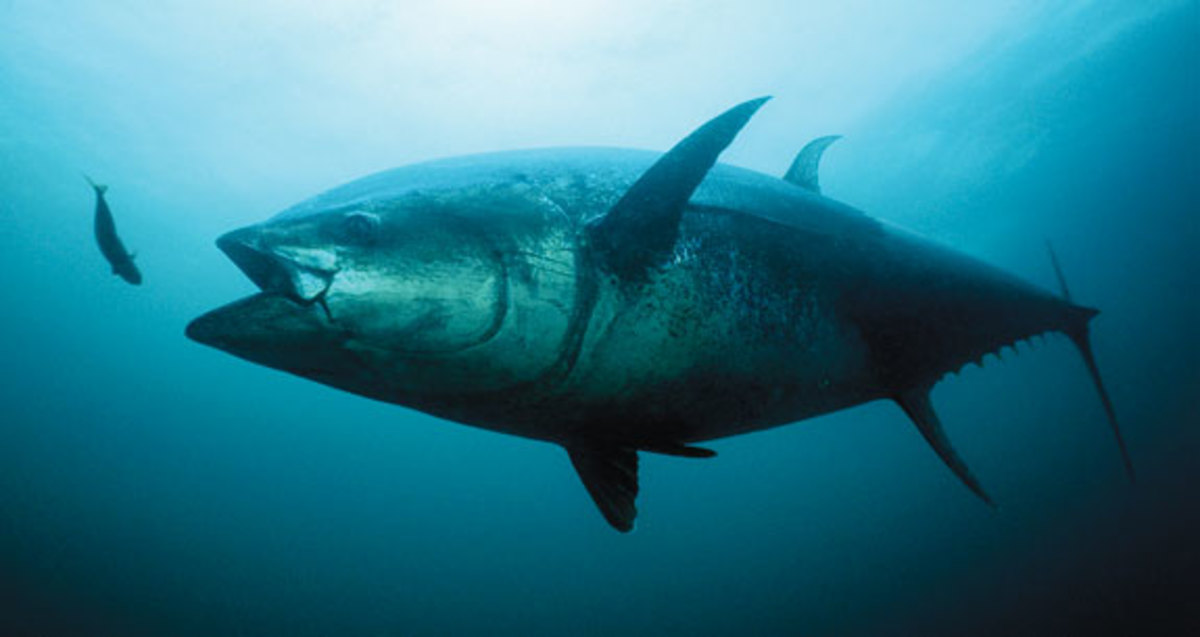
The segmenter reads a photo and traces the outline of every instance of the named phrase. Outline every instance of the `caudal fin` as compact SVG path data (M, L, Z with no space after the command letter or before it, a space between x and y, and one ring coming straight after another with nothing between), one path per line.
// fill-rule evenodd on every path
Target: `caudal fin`
M84 174L83 175L84 178L91 187L95 190L98 195L102 195L106 193L108 187L107 185L99 184L95 183L88 175Z
M1080 323L1065 330L1066 334L1076 346L1082 357L1097 390L1120 450L1127 475L1130 481L1134 482L1134 471L1131 458L1121 432L1114 408L1104 385L1090 344L1088 323Z
M1131 458L1121 432L1114 408L1102 380L1090 343L1090 335L1088 322L1094 314L1081 318L1062 330L1076 346L1083 359L1099 395L1119 448L1129 481L1134 482L1134 471ZM1061 288L1064 300L1071 302L1071 297L1061 267L1051 244L1047 240L1047 247L1053 267Z

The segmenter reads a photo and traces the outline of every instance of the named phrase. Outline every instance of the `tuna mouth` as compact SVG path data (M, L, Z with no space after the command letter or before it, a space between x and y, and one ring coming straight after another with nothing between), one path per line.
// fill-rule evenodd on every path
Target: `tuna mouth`
M254 227L234 231L221 236L217 241L218 246L250 280L266 294L280 295L296 303L304 305L319 303L328 312L324 298L337 272L332 263L332 254L322 251L295 250L270 245L263 241L260 232Z
M315 304L302 305L281 294L255 293L212 310L192 320L185 329L186 336L193 341L255 363L316 379L332 380L357 361L348 356L345 349L347 337L344 331L331 325L326 316Z

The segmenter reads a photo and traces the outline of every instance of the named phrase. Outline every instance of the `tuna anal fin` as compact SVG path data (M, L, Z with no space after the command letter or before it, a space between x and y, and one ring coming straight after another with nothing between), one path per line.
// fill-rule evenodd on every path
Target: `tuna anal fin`
M819 181L819 164L824 151L834 142L841 138L840 134L816 138L808 143L797 155L783 179L788 182L820 194Z
M641 175L606 215L592 223L589 229L592 246L597 249L608 269L621 278L635 280L643 276L647 269L665 260L673 251L679 232L679 225L688 200L713 166L719 156L753 115L769 98L759 98L738 105L707 122L677 144Z
M1104 385L1090 345L1089 329L1087 323L1081 323L1074 327L1064 331L1076 346L1083 359L1096 388L1116 439L1129 481L1134 482L1134 470L1130 456L1119 427L1114 408Z
M963 483L990 506L994 506L993 502L951 445L937 416L931 405L929 394L931 388L923 386L903 392L893 397L896 402L912 420L922 435L938 455Z
M638 460L636 450L615 446L568 446L567 451L572 463L589 494L609 524L621 532L632 531L637 513L635 502L638 492Z

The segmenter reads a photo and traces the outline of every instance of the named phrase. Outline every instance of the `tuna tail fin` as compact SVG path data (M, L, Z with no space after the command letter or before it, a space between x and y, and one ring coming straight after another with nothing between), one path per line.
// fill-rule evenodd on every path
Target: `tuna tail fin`
M1130 482L1134 481L1134 471L1131 458L1121 432L1114 408L1102 380L1090 343L1090 335L1088 321L1095 316L1094 310L1062 330L1075 345L1082 357L1098 393L1112 429L1121 454L1125 470ZM1061 267L1051 244L1047 240L1047 246L1052 264L1061 288L1064 300L1071 303L1071 297Z
M1059 262L1055 253L1051 242L1047 239L1046 245L1054 271L1061 289L1062 298L1068 302L1072 301L1071 295Z
M99 184L95 183L88 175L84 174L83 175L84 178L91 187L96 191L97 195L104 195L106 192L108 187L107 185Z
M1135 476L1131 459L1117 420L1114 408L1104 385L1090 345L1089 330L1086 322L1081 322L1069 328L1064 331L1076 346L1084 360L1096 388L1118 444L1127 476L1132 483Z

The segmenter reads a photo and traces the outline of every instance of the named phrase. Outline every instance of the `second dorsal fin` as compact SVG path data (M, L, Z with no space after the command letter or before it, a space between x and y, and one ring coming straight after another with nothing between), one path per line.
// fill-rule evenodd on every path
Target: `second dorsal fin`
M808 143L797 155L784 177L785 181L804 188L816 193L820 193L819 181L818 177L820 159L827 148L834 142L842 137L839 135L831 135L815 139Z
M918 387L897 394L894 399L897 403L913 421L922 435L938 455L963 483L990 506L994 506L993 502L951 445L931 404L929 396L930 387Z
M739 104L705 123L677 144L648 168L604 216L591 223L588 229L590 242L602 259L607 269L623 279L636 279L644 275L647 269L665 260L671 253L678 237L680 220L689 199L723 151L753 115L770 98L764 97Z

